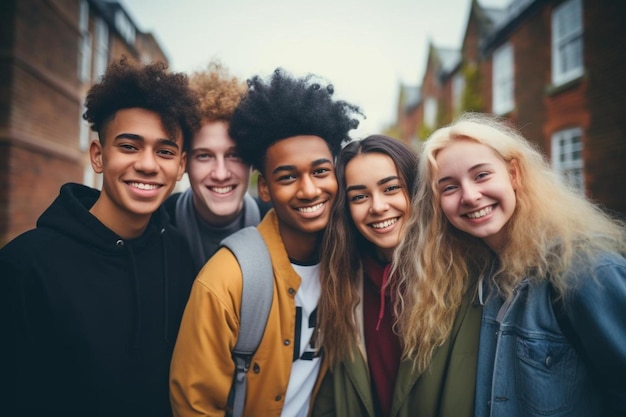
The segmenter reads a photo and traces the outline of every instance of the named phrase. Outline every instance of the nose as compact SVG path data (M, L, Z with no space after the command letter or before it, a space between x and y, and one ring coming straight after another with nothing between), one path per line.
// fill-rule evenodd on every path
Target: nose
M374 195L372 195L370 200L371 204L369 209L370 213L374 214L378 214L383 213L389 209L389 206L381 196L377 196L375 193Z
M304 175L301 180L299 189L296 196L300 199L309 200L313 200L321 194L321 190L318 186L315 180L308 175Z
M222 181L229 179L231 173L224 158L223 157L219 157L215 160L213 168L211 171L211 178L215 180Z
M135 169L140 172L147 173L154 173L158 171L159 166L156 157L152 151L148 150L144 150L144 151L140 153L136 161L135 165Z
M466 184L462 186L462 191L461 202L464 204L472 204L479 200L482 196L481 192L475 185L471 184Z

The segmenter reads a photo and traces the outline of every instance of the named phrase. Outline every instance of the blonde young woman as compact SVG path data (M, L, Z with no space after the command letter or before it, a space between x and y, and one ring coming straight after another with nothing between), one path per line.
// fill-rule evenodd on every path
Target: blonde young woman
M434 351L449 338L458 306L478 276L477 302L484 304L477 369L475 411L476 417L557 416L626 416L626 235L623 224L610 217L560 180L537 149L512 128L494 117L467 113L450 126L438 130L426 141L419 169L421 181L412 209L413 216L407 230L407 239L396 251L401 302L405 309L400 311L399 328L414 349L406 352L423 367L428 364ZM409 282L417 276L418 286Z
M469 394L466 402L458 401L456 386L466 390L474 381L465 377L465 371L460 365L461 343L447 346L430 373L421 375L411 360L402 361L403 338L394 331L395 315L393 309L394 299L389 290L389 284L394 278L390 273L393 254L404 233L410 210L410 200L416 180L417 157L411 149L394 139L379 135L375 135L346 146L339 155L336 170L339 188L323 244L320 278L326 291L320 300L318 319L325 363L331 368L323 380L313 411L313 416L451 416L472 416L473 391ZM471 334L477 346L477 336ZM445 379L445 372L452 377Z

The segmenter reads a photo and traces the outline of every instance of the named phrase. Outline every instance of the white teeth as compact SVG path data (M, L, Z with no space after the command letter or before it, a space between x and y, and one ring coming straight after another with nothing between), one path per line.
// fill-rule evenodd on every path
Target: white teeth
M298 208L299 211L305 213L311 213L316 211L320 209L325 204L323 203L319 203L319 204L309 207L304 207Z
M471 219L477 219L485 216L491 213L492 211L492 206L490 206L471 213L468 213L465 215Z
M136 188L143 190L153 190L159 188L159 186L155 184L148 184L136 182L130 182L129 185Z
M390 226L398 221L398 218L392 218L394 219L389 219L382 222L377 223L373 223L371 226L376 229L382 229Z
M225 194L233 190L234 188L234 186L229 186L225 187L211 187L211 190L219 194Z

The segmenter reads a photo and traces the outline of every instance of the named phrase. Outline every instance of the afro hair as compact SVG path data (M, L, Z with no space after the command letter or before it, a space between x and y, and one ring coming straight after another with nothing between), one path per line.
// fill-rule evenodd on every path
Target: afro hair
M354 116L363 115L358 107L343 101L333 99L334 88L331 84L323 86L317 76L310 74L302 78L296 78L278 67L267 81L256 75L248 83L248 92L235 111L231 119L229 133L235 142L239 154L243 161L262 172L266 150L274 143L282 139L302 135L311 135L320 137L326 141L332 154L336 157L343 144L351 140L348 134L350 130L358 127L359 122Z
M176 137L180 132L183 137L183 150L188 150L193 135L200 127L199 101L196 93L191 90L187 76L182 73L169 73L167 64L159 62L143 66L133 65L124 57L109 65L101 81L91 87L86 98L83 118L89 122L92 130L98 132L101 142L104 141L103 130L118 110L130 108L141 108L153 111L160 115L165 130L172 137Z

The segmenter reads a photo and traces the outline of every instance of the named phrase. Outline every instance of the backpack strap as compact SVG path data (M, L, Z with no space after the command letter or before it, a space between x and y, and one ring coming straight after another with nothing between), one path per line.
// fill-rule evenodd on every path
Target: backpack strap
M253 357L262 339L272 303L274 287L273 273L270 255L265 242L256 227L250 226L240 230L224 239L220 244L232 252L236 258L242 271L243 283L238 340L232 352L232 356L236 367L233 383L228 400L228 409L232 410L232 417L239 417L243 416L247 384L246 376Z

